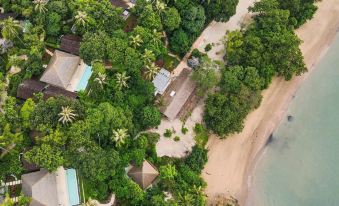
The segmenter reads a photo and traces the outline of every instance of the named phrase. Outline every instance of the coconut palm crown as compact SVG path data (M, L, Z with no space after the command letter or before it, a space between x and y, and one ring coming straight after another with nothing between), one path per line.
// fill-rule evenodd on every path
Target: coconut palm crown
M118 89L120 90L124 87L128 87L127 81L130 77L131 76L127 76L125 71L124 73L123 71L123 73L117 73L116 76L116 80Z
M158 72L160 68L153 63L152 64L146 65L145 68L146 69L145 74L146 79L151 80L153 79Z
M61 117L59 119L58 121L62 122L64 124L70 123L73 122L73 121L77 115L73 113L74 111L71 107L67 106L62 106L62 111L57 115Z
M113 130L113 133L112 140L116 142L117 147L119 147L123 144L125 143L125 139L130 135L127 134L128 130L123 128L124 129L121 129Z

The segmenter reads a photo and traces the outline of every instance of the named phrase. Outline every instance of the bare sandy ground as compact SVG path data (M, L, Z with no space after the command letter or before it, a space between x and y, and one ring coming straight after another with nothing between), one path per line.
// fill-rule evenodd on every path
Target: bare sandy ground
M216 197L220 195L225 196L232 196L238 199L243 206L246 199L249 182L249 176L258 155L262 151L269 136L276 128L284 117L287 108L292 98L302 82L307 77L307 73L299 77L296 77L292 80L287 82L280 78L275 78L269 88L263 92L263 100L261 106L256 110L249 114L246 120L244 129L241 133L230 136L225 140L221 140L215 136L211 136L207 146L209 149L209 159L202 175L208 185L205 191L208 196L209 202L213 203ZM304 41L301 48L308 69L311 71L320 59L326 52L330 44L334 38L339 28L339 0L325 0L318 4L319 8L313 19L296 31L297 35Z

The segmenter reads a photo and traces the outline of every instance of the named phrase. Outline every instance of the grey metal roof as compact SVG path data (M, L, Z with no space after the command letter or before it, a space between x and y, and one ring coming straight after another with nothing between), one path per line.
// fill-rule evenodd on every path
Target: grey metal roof
M73 75L77 69L79 65L80 61L80 57L72 54L67 53L57 50L55 50L54 54L49 63L44 73L40 79L40 81L48 83L52 85L60 87L64 89L66 89L69 84L71 80Z
M155 94L163 94L166 89L168 86L170 82L170 72L165 69L162 68L158 73L152 82L153 82L154 85L156 89Z

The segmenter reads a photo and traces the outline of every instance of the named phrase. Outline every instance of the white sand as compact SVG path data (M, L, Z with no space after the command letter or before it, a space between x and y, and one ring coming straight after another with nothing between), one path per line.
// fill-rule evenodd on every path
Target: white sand
M269 88L263 92L263 100L261 106L256 110L250 113L245 122L244 130L240 133L229 137L225 140L220 140L215 136L211 136L208 143L209 153L209 160L202 174L208 185L205 191L208 196L209 201L211 204L217 195L232 196L238 199L243 206L247 195L248 183L248 177L252 169L257 156L263 148L269 136L279 124L282 118L284 118L286 110L293 96L307 75L305 73L303 76L294 78L287 82L280 78L275 78ZM318 4L319 8L313 19L298 29L296 33L304 42L301 47L309 72L325 53L329 45L334 38L339 26L339 0L327 0Z

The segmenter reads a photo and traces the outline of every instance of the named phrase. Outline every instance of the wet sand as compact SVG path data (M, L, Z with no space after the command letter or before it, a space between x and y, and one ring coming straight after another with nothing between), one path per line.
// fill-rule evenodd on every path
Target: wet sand
M244 128L242 132L238 134L232 135L225 140L221 140L217 137L212 135L207 145L209 152L209 158L202 175L208 185L205 191L208 196L209 203L213 203L216 197L220 195L224 197L232 196L238 199L241 205L245 203L249 186L251 182L251 175L255 162L263 149L270 135L277 127L282 119L286 117L286 110L295 93L303 81L321 58L326 52L337 32L339 27L339 0L326 0L318 3L318 10L313 19L308 22L295 32L303 41L301 48L309 72L301 76L293 78L292 80L287 82L281 78L275 78L269 88L263 92L263 100L261 106L256 110L250 113L246 119Z

